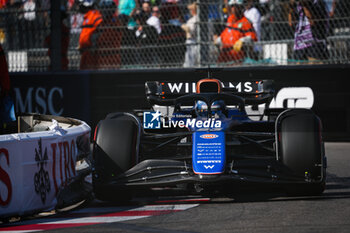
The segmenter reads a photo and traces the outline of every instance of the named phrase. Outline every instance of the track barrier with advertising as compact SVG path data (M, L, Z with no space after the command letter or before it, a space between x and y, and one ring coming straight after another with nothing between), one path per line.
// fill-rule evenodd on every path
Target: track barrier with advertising
M145 91L145 81L168 81L174 84L170 87L175 91L188 88L188 84L207 77L206 71L198 72L194 69L158 69L156 70L139 70L127 71L123 70L109 71L92 71L57 73L10 73L14 92L14 97L17 112L28 112L29 110L43 114L53 114L51 110L62 115L84 120L93 128L97 125L98 121L105 118L108 113L122 111L130 111L134 109L146 109L150 107L146 100ZM275 98L269 107L310 108L322 119L324 134L325 140L350 140L350 134L350 80L348 76L350 69L350 65L336 65L332 66L314 65L310 66L261 67L252 69L236 67L223 69L219 72L214 72L213 77L225 82L235 81L274 80L275 92ZM257 111L254 107L253 111Z
M38 123L33 128L40 127L44 130L37 129L32 132L27 132L12 134L0 135L0 218L5 218L11 216L18 216L30 214L45 210L51 210L55 208L58 202L57 198L59 194L78 174L76 167L76 162L83 153L87 153L81 145L89 145L90 141L90 128L85 122L67 118L64 119L74 123L64 123L60 122L61 116L57 121L53 120L53 122L42 120L38 124L39 119L32 121Z

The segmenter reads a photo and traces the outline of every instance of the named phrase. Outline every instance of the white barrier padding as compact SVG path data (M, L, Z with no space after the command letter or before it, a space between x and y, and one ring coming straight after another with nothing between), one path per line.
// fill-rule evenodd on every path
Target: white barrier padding
M9 72L27 72L28 70L28 56L26 51L9 51L8 54L8 62Z
M17 216L28 214L44 210L50 210L54 209L57 203L57 195L60 189L64 188L67 183L72 177L76 176L76 170L75 165L78 154L77 142L81 143L81 140L86 140L89 144L90 136L90 128L86 123L82 122L82 124L65 129L63 134L57 134L57 127L53 127L52 130L28 133L23 133L7 135L0 135L0 217Z
M276 62L280 65L287 65L288 61L288 47L287 43L281 43L277 44L267 44L263 46L263 49L264 59L271 59Z

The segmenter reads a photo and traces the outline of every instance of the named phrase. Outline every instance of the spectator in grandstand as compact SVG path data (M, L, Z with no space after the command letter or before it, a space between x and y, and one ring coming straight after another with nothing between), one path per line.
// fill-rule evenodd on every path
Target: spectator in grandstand
M260 40L261 22L261 14L259 10L254 5L254 0L243 0L243 3L245 6L244 16L253 24L253 26L258 38L258 40ZM236 20L235 15L233 11L233 4L228 4L232 2L232 1L225 0L227 9L228 9L229 15L227 22L227 25L232 25L232 23Z
M25 44L25 48L28 49L37 47L38 38L36 38L36 36L38 32L36 26L37 28L37 16L36 12L37 10L37 6L36 1L32 0L25 0L22 7L23 9L23 15L22 26L24 27L22 32L25 39L24 40Z
M6 56L2 47L0 43L0 134L5 133L6 133L8 126L8 124L16 120L14 109L14 104L10 95L10 80L8 72L8 66L6 60Z
M225 16L224 17L226 21L225 25L223 24L220 25L215 28L214 37L216 38L228 27L232 27L233 23L236 21L236 17L234 13L233 12L233 6L229 5L229 0L224 0L224 5L223 12Z
M342 33L342 31L347 31L342 29L350 27L350 1L348 0L333 0L332 2L332 6L330 12L330 16L332 19L332 28L336 30L335 33Z
M254 5L254 0L246 0L245 4L245 8L244 15L253 25L255 31L257 35L258 40L260 40L261 24L261 15L259 11Z
M125 15L127 16L129 20L128 23L128 27L133 28L136 26L136 23L134 19L133 18L134 14L135 14L138 7L137 5L138 1L132 0L119 0L118 9L118 15Z
M145 2L142 3L142 10L145 14L146 15L149 17L151 17L152 14L151 9L150 3L145 1Z
M84 19L80 36L79 41L79 46L78 48L81 54L81 58L80 69L90 69L96 64L95 58L93 55L94 48L91 39L97 28L99 24L103 21L101 13L95 8L95 2L92 0L79 0L79 6L80 12L84 14Z
M6 41L7 49L10 50L14 50L23 49L23 35L24 34L20 33L20 29L22 29L21 20L22 15L21 17L19 14L15 14L12 12L18 12L21 10L22 6L22 1L20 0L9 0L6 7L5 11L6 13L4 18L6 19L5 29L6 35Z
M36 16L36 2L33 0L25 0L23 6L24 14L23 16L25 20L31 21L35 20Z
M254 41L257 41L257 36L254 30L253 26L250 22L244 15L244 7L243 0L230 0L229 4L232 8L235 16L235 21L226 27L219 37L214 38L214 43L220 47L220 53L218 59L218 63L228 62L241 63L251 53Z
M79 34L79 36L81 32L81 28L84 20L83 14L80 12L79 8L79 4L73 3L75 4L68 4L68 11L71 12L70 17L70 32L73 34Z
M328 33L328 13L325 5L323 0L302 0L295 2L291 0L291 8L289 14L289 25L295 29L294 40L294 58L298 61L307 61L311 63L319 62L323 60L327 60L329 56L327 46L327 42L326 38Z
M222 16L218 19L212 20L213 22L213 36L217 38L226 27L228 22L232 20L232 16L234 16L230 11L228 8L229 7L228 2L228 0L225 0L220 13L221 15Z
M233 14L233 10L230 5L229 2L229 0L224 0L224 5L225 13L227 13L227 15L232 15Z
M96 49L94 54L96 63L95 66L96 69L115 69L120 67L121 63L121 54L120 49L122 41L123 32L123 28L121 27L121 23L117 17L115 17L115 12L117 7L113 0L101 0L99 3L99 7L103 16L103 20L101 24L99 24L95 32L92 37L92 43L95 45Z
M269 8L270 0L259 0L259 4L258 9L262 17L266 16L268 14L269 10ZM262 20L264 20L263 18Z
M261 37L261 15L259 11L254 5L254 0L245 0L245 7L244 16L251 22L253 26L257 36L257 40L260 41ZM253 52L250 57L256 60L259 58L259 54L262 50L261 46L260 46L256 44L254 46Z
M225 31L226 28L231 27L236 20L236 18L235 14L233 14L232 10L233 7L230 6L228 0L224 0L224 5L222 11L224 20L222 21L217 22L215 26L214 24L214 40L221 35L221 33Z
M135 19L138 25L138 26L135 33L136 37L136 44L140 49L137 50L139 59L139 65L146 66L152 64L152 65L158 63L157 58L157 50L153 47L150 46L157 46L158 44L158 34L156 30L153 26L148 25L146 22L148 18L148 17L145 13L141 11L141 12L136 15L135 14Z
M46 26L49 27L50 20L49 17L50 17L49 13L51 6L51 1L49 0L39 0L40 10L38 12L39 17L42 17L41 24Z
M162 30L160 18L160 11L158 6L153 6L152 9L152 13L151 17L147 19L146 23L149 25L153 26L157 31L158 34L160 34Z
M67 53L68 53L68 49L70 37L70 33L69 29L64 23L64 21L67 17L67 15L64 8L61 8L61 69L64 70L68 70L68 62L69 64ZM44 45L44 46L48 48L48 55L50 58L51 52L51 33L45 38ZM51 70L51 65L50 63L49 70Z
M68 0L67 3L67 9L70 10L74 7L75 1L76 0Z
M74 47L78 47L79 43L79 38L81 33L82 27L82 25L84 21L84 16L79 9L79 3L76 1L70 0L70 2L73 1L73 2L68 4L67 9L70 14L69 15L70 34L70 46Z
M166 22L164 23L168 24L169 23L176 26L181 26L184 21L178 4L179 0L164 0L160 6L162 16Z
M188 9L190 13L191 16L186 23L181 25L182 29L186 32L186 49L184 67L191 67L198 66L199 62L198 60L198 56L199 52L197 42L197 28L199 21L197 13L197 8L196 3L193 3L188 5Z

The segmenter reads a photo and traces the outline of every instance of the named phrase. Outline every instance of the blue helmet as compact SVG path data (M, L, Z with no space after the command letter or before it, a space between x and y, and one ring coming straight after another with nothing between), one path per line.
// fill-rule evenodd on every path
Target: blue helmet
M226 106L223 100L216 100L218 101L214 101L211 106L211 113L212 115L219 114L223 113L226 108ZM202 116L203 117L208 116L208 108L207 104L203 101L199 100L200 101L197 101L194 108L198 116Z
M207 116L207 108L208 110L207 104L203 101L200 100L196 102L195 107L194 106L197 116L203 116L201 117Z

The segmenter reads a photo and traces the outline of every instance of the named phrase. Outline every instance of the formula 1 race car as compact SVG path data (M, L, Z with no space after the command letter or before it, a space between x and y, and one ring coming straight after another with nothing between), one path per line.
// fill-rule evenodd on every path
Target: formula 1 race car
M274 184L282 185L288 192L306 194L320 194L325 190L326 168L326 160L321 132L321 121L310 109L272 109L266 108L257 120L251 120L258 115L247 114L246 106L256 106L270 103L274 95L272 80L224 83L214 78L206 78L195 83L145 82L146 98L152 107L148 110L136 110L132 113L110 113L97 125L94 136L93 159L93 186L96 197L102 200L128 199L130 192L144 188L186 186L198 191L220 186L234 188L236 184L247 183Z

